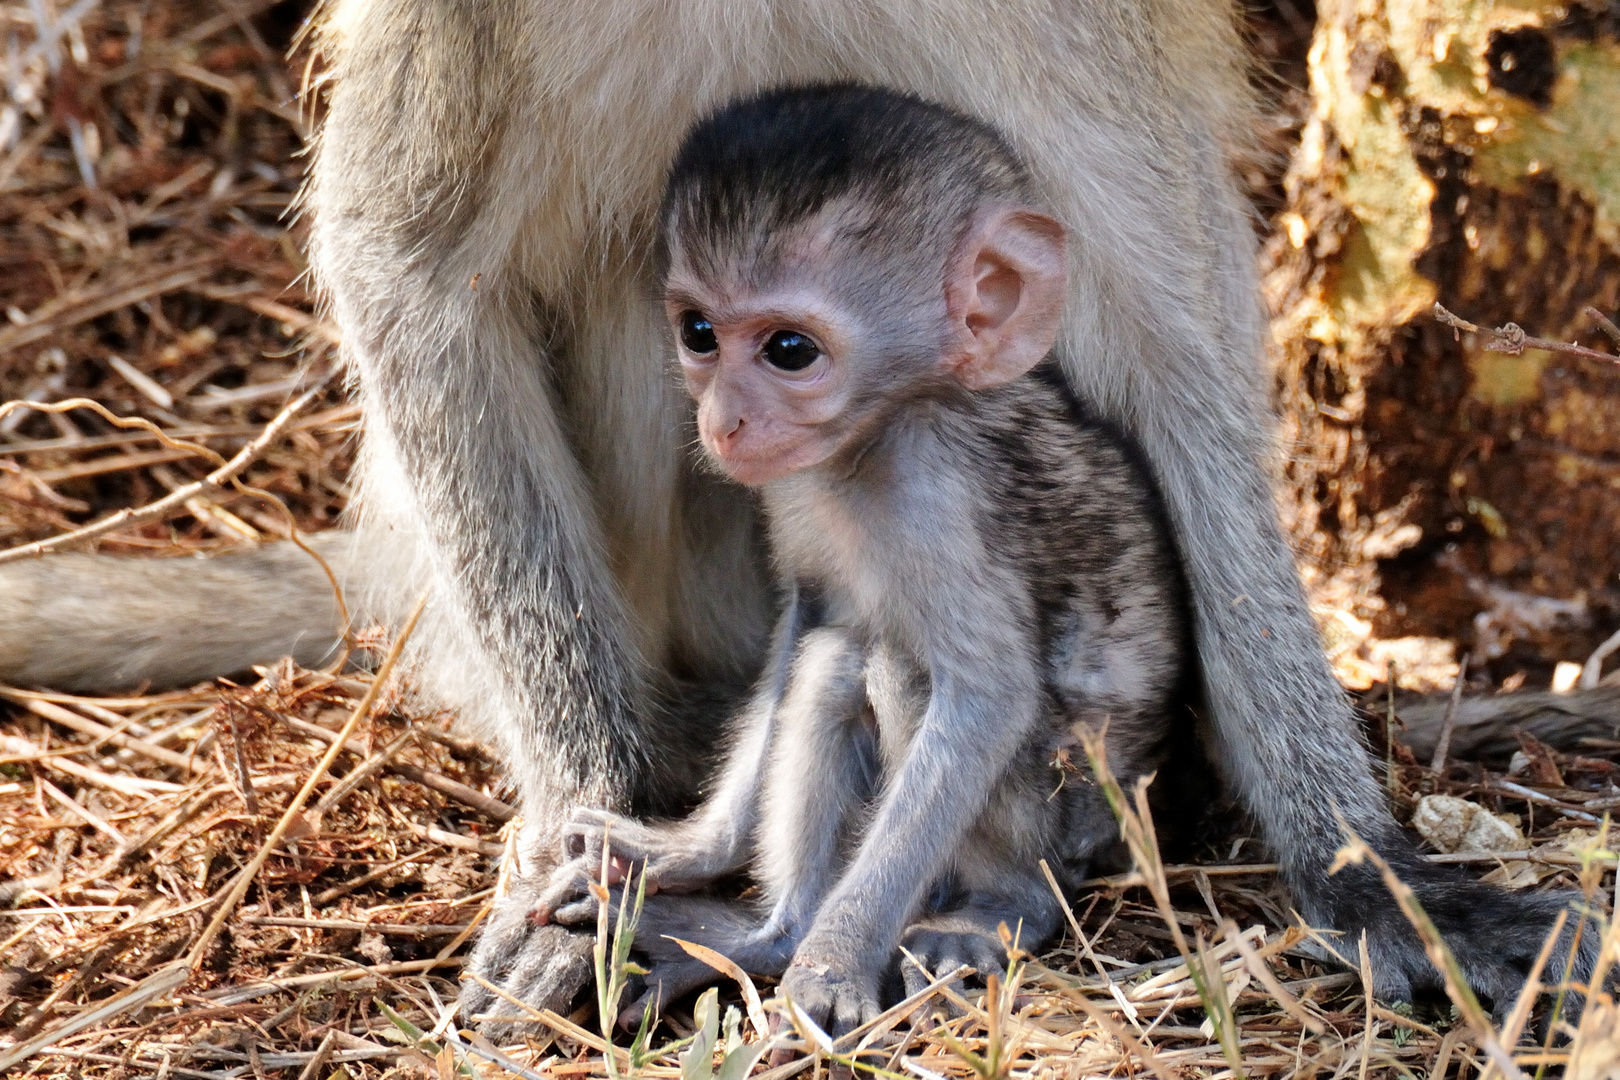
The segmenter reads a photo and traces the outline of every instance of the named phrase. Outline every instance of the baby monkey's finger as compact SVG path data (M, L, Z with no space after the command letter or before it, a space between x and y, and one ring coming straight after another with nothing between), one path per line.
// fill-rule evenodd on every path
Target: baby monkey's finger
M558 867L540 889L530 913L530 919L538 926L555 920L555 913L564 906L583 897L589 898L590 889L600 869L599 862L593 864L583 859L574 859Z
M569 927L578 927L594 925L602 902L594 896L588 895L559 905L551 914L551 920L559 925ZM609 918L617 918L617 901L609 901Z
M623 815L611 811L589 806L579 806L571 813L571 821L606 826L617 825L628 821Z

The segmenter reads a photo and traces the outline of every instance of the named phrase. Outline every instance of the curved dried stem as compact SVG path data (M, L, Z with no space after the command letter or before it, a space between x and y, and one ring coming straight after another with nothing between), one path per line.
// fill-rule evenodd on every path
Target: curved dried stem
M192 453L206 458L218 466L225 466L226 460L214 450L192 441L174 438L153 422L142 417L126 417L113 413L101 403L90 398L76 397L52 403L14 400L0 404L0 420L16 410L28 409L44 413L62 413L79 409L86 409L94 412L109 423L121 429L139 429L148 432L163 446Z
M218 466L205 479L182 486L144 507L123 509L99 521L67 533L0 551L0 564L37 557L82 545L114 532L161 519L180 510L193 498L206 498L222 493L227 486L242 494L260 499L276 507L287 523L288 539L321 567L331 585L341 619L344 648L336 663L341 668L354 648L350 613L337 575L325 558L302 538L292 511L279 497L266 490L243 483L238 476L276 442L296 416L323 391L336 372L329 371L297 398L287 404L256 437L227 462L218 452L197 443L170 436L148 419L115 415L99 402L80 397L49 404L14 400L0 405L0 419L18 408L28 408L47 413L58 413L81 408L89 409L119 428L144 430L155 437L162 445L201 456Z

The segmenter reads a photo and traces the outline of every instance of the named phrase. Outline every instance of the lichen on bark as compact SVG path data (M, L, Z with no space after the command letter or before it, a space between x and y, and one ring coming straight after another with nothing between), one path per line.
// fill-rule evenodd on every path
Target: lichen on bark
M1516 358L1483 352L1481 341L1440 328L1427 313L1435 300L1479 324L1519 323L1538 335L1601 346L1582 310L1588 303L1612 315L1620 299L1620 9L1519 0L1349 0L1322 6L1309 57L1311 109L1285 181L1286 200L1266 249L1279 400L1287 446L1285 512L1330 647L1351 684L1382 677L1389 657L1400 658L1411 686L1449 680L1450 642L1479 655L1498 679L1519 670L1541 680L1557 660L1578 660L1620 620L1620 368L1532 351Z

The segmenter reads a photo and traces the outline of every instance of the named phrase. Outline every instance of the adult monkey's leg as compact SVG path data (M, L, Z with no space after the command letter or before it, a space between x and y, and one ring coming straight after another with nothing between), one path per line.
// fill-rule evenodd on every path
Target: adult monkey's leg
M431 619L419 649L439 684L497 744L520 791L526 859L549 854L548 834L577 802L628 811L649 770L640 722L646 682L622 595L613 581L588 479L567 436L556 396L555 325L544 321L536 284L522 276L516 244L544 181L529 174L531 124L521 90L523 19L536 13L522 4L352 4L337 12L336 81L311 183L313 263L342 331L367 424L360 502L367 544L381 555L402 550L412 571L400 585L429 590ZM534 1006L558 1006L589 976L583 939L555 927L536 928L525 918L531 874L523 874L486 926L471 968ZM498 999L475 988L465 1002L472 1013L500 1011Z

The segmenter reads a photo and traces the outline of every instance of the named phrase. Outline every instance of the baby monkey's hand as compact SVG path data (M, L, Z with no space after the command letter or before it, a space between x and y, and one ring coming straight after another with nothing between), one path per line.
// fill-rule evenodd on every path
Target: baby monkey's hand
M620 884L633 869L644 877L647 894L691 892L742 866L742 853L698 819L649 823L605 810L577 807L562 833L562 863L543 887L531 917L542 925L552 920L569 926L596 918L597 901L589 895L592 881L610 887ZM608 852L604 876L604 849Z

